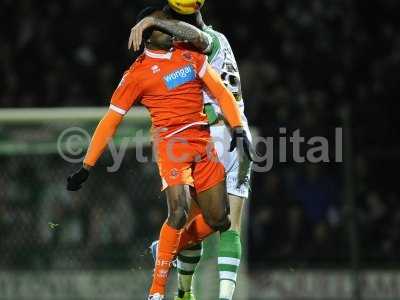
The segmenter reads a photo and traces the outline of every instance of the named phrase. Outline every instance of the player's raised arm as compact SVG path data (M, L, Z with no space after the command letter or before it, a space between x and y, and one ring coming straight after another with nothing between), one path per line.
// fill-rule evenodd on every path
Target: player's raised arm
M162 12L157 12L150 16L145 18L132 28L128 44L128 49L131 48L135 51L138 51L142 42L143 32L148 29L153 27L169 34L181 41L188 42L200 51L207 53L211 49L212 43L212 37L194 26L188 23L182 21L171 19L166 19Z
M247 136L242 123L240 111L234 96L225 86L220 77L209 64L205 61L203 66L199 73L199 76L219 104L223 113L224 117L227 121L232 129L232 139L230 147L230 151L233 151L236 147L240 146L239 150L243 150L248 159L253 161L252 156L256 153L250 141Z

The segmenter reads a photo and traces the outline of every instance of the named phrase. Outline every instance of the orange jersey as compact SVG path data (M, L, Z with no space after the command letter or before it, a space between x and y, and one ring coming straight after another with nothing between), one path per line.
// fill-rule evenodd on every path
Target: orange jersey
M161 136L173 135L175 133L195 125L207 125L207 119L203 112L203 93L202 95L203 84L201 80L205 73L207 68L207 61L206 56L199 53L184 49L176 48L169 52L153 51L146 49L144 54L138 58L124 75L119 85L113 94L110 108L115 111L121 114L125 114L131 107L135 103L140 101L150 112L153 128L159 131Z
M111 100L110 109L99 124L94 134L87 154L83 163L93 167L106 147L109 140L114 134L122 119L132 105L139 101L149 109L151 115L153 127L160 138L168 138L196 125L208 125L207 119L203 111L203 96L202 91L203 85L209 90L221 107L224 117L232 128L242 126L240 111L235 99L231 92L225 87L221 79L208 63L204 55L185 49L180 49L178 47L168 52L153 51L145 50L144 54L138 58L128 71L124 75Z

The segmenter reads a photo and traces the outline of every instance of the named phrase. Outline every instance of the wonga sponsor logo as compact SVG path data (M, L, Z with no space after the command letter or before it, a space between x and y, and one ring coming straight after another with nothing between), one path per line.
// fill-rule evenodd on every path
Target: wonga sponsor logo
M166 85L169 90L174 89L178 87L195 79L196 77L195 70L194 70L192 65L188 65L171 73L165 76L164 79Z

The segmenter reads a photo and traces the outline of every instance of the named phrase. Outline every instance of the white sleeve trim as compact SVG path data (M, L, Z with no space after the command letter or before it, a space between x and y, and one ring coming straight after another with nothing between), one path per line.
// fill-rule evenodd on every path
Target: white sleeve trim
M125 115L127 112L124 110L112 104L111 103L109 108L114 111L122 115Z
M198 74L200 78L203 78L206 72L207 66L208 64L207 59L206 57L203 65L200 70Z

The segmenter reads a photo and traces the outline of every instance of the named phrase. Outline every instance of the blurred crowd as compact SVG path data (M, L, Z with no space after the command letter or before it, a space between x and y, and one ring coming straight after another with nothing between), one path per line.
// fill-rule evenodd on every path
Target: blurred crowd
M206 1L204 15L206 22L225 33L234 48L240 66L247 114L252 125L264 136L279 137L279 128L286 127L288 135L299 127L305 137L323 136L334 142L334 128L343 126L343 112L350 111L353 178L356 201L356 220L363 263L398 261L400 250L400 209L396 176L392 176L400 159L395 149L398 132L395 126L397 116L392 106L400 94L397 79L400 68L400 30L396 23L400 4L395 0L368 1L356 0L299 0L289 1L267 0L230 1L228 8L226 1ZM161 1L136 1L112 0L101 3L91 0L54 1L5 0L0 2L0 16L7 26L0 27L0 70L2 86L0 90L0 107L22 107L106 105L122 73L130 64L134 55L126 49L128 35L138 12L145 5ZM77 257L90 257L88 264L110 261L108 254L132 260L132 249L141 249L150 232L155 233L165 213L159 200L160 194L154 190L146 204L154 203L151 209L136 207L143 199L133 200L131 183L143 175L129 175L120 183L120 177L113 179L121 192L116 195L105 187L100 200L94 195L81 195L71 200L56 183L48 185L49 178L34 169L26 171L24 160L16 162L20 167L5 168L22 180L7 182L5 172L0 174L0 253L5 246L15 250L0 258L0 264L23 264L25 241L39 244L29 263L46 264L73 264L57 253L58 246L71 251L83 251ZM254 264L292 261L300 263L348 263L350 252L348 228L349 215L344 196L346 186L343 164L297 164L292 161L279 165L276 158L272 172L254 175L249 224L249 260ZM94 198L95 203L83 201L85 197ZM61 220L68 226L56 227ZM135 173L147 172L138 167ZM54 219L55 224L46 224ZM11 162L3 159L2 164Z
M271 172L264 176L258 176L255 181L249 231L251 260L254 265L267 261L273 265L291 267L300 265L313 266L327 265L333 267L349 265L352 244L350 240L349 223L353 217L358 228L357 238L360 251L360 258L363 266L393 265L399 259L400 239L400 205L397 194L393 191L387 191L371 188L370 182L375 181L375 176L368 167L365 159L358 157L356 162L355 179L355 211L354 215L349 215L349 207L344 200L344 189L340 174L335 175L319 165L308 165L303 168L295 167L287 167Z

